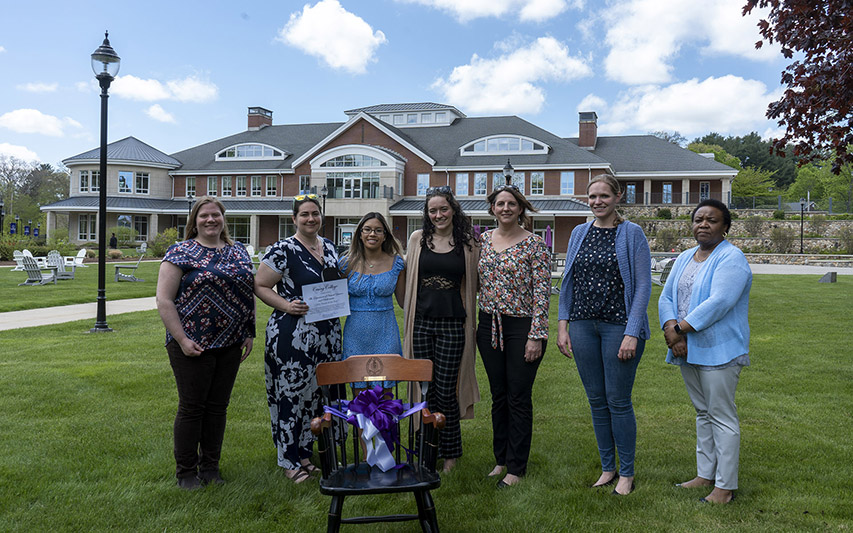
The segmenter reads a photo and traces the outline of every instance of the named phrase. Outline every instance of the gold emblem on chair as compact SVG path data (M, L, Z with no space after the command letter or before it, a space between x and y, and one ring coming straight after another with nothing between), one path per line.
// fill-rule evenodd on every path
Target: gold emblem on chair
M364 381L385 381L385 375L379 375L383 370L383 364L380 358L376 357L371 357L366 361L365 370L368 375L364 376Z

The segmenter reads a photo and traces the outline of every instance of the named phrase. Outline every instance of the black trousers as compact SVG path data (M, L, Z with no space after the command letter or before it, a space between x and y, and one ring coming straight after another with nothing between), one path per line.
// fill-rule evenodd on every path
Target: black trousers
M177 385L179 402L174 424L174 454L176 462L176 477L181 478L196 476L199 471L218 471L222 445L226 423L226 413L232 390L241 361L241 348L239 343L228 347L204 351L199 357L189 357L184 355L178 343L173 339L166 347Z
M492 315L480 311L477 335L477 344L489 381L492 401L493 450L497 464L507 466L508 473L519 476L525 476L531 443L533 419L532 398L532 387L542 358L530 363L523 360L532 318L501 316L504 350L492 348L491 340ZM542 340L543 355L548 341Z

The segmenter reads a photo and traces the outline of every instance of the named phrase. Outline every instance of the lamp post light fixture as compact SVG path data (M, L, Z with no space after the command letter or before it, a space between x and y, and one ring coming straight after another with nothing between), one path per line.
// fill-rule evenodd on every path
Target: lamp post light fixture
M192 209L192 208L194 201L194 194L190 192L188 194L187 192L188 208L188 214L187 223L188 225L190 220Z
M512 185L512 179L514 175L514 169L510 162L509 157L503 170L503 174L505 179L506 185Z
M805 198L800 198L801 214L801 220L800 243L800 254L804 253L803 243L804 215L804 211L806 202Z
M99 200L98 229L99 244L97 313L95 325L89 332L111 332L106 320L106 295L105 291L106 269L105 261L106 257L107 179L107 128L108 90L120 67L120 58L110 44L107 31L105 37L102 44L91 55L91 63L93 71L101 89L100 134L100 149Z

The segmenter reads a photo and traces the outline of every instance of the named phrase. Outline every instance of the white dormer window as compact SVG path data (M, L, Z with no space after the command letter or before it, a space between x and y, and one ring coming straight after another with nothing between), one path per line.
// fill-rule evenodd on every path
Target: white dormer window
M252 144L240 144L229 147L217 154L215 159L219 161L236 159L249 160L283 160L286 156L282 151L268 145L251 143Z
M483 138L474 141L460 148L460 155L527 155L545 154L550 151L550 146L538 140L520 136L501 135Z
M445 123L448 121L447 118L447 113L445 112L436 112L435 115L435 122L438 123Z

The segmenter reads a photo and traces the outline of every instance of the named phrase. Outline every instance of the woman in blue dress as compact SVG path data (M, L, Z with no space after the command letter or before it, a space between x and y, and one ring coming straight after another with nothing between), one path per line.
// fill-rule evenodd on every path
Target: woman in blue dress
M310 474L319 470L310 462L314 438L310 430L310 420L322 413L321 395L315 379L315 370L319 363L339 360L341 355L341 326L338 318L308 323L304 319L309 307L302 299L303 286L341 278L337 254L333 242L318 235L323 220L317 195L301 195L294 198L293 209L293 220L296 226L296 234L272 245L262 260L255 278L255 294L265 303L274 308L266 329L265 362L266 384L271 420L273 441L277 449L277 462L285 471L287 477L296 483L304 482Z
M348 278L351 314L346 320L344 328L343 359L352 355L373 354L403 354L399 329L394 310L392 295L401 306L404 296L405 274L405 263L401 255L401 247L382 214L371 211L362 218L356 229L349 253L342 261L342 266ZM357 389L364 389L368 384L362 382L352 384ZM393 382L385 382L384 387L389 388L393 387Z

